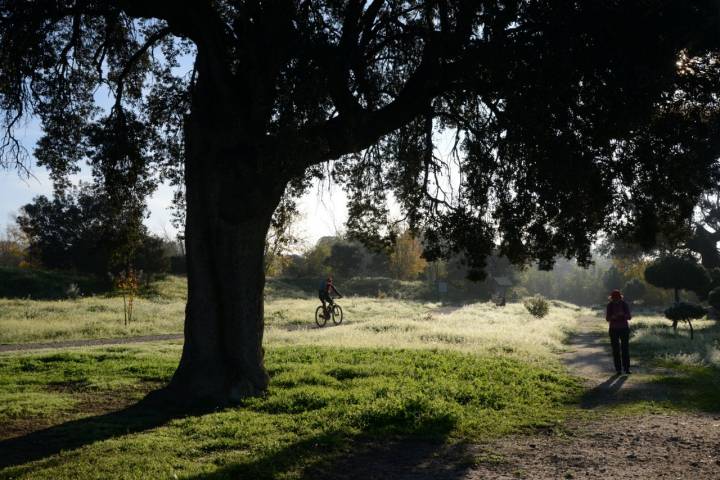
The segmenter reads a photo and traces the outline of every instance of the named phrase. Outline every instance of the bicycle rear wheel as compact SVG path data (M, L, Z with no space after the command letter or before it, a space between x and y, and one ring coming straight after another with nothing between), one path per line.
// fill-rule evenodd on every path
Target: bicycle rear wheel
M322 306L318 306L315 312L315 321L319 328L320 327L324 327L327 322L327 318L325 317L325 313L323 308Z
M342 323L343 319L343 311L341 307L339 305L335 304L333 307L332 315L333 317L333 321L335 325L339 325Z

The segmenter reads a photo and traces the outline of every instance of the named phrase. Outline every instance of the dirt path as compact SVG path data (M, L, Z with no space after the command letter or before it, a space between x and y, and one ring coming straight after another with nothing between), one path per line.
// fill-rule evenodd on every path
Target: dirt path
M621 415L606 411L600 408L629 402L665 400L667 395L660 383L653 382L652 378L658 375L673 375L671 371L651 367L631 358L631 375L615 375L607 337L598 324L603 320L596 317L581 318L579 331L571 339L568 351L562 359L573 374L584 379L587 390L581 401L580 407L595 413L587 418L570 420L559 432L549 432L539 435L510 437L494 443L488 448L479 448L478 458L492 454L492 462L482 461L459 478L472 479L492 478L503 479L517 478L550 479L561 478L720 479L720 416L700 413L677 413Z
M0 353L7 352L27 351L45 349L55 349L75 347L94 346L113 345L135 343L143 343L170 340L179 340L184 338L184 334L159 334L155 335L151 335L128 337L98 339L76 340L53 342L16 344L0 344Z

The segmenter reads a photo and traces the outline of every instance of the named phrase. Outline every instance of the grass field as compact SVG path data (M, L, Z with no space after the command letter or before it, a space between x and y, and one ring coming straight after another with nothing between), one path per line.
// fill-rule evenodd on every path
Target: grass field
M478 440L541 425L555 425L565 416L566 406L579 392L578 384L556 367L532 366L511 358L478 356L447 351L371 349L345 349L318 347L271 347L266 358L272 381L268 397L248 400L242 407L178 418L159 412L135 407L109 415L92 415L93 399L118 397L134 399L168 379L178 359L180 345L101 348L37 355L0 356L2 403L15 406L0 412L0 421L12 428L16 420L45 414L47 423L65 422L29 439L42 445L43 460L26 453L24 440L0 442L0 449L8 456L0 465L6 465L19 456L22 464L0 471L0 478L160 478L233 475L242 478L294 478L338 455L350 453L353 442L368 438L401 438L407 435L443 441ZM62 454L61 449L74 449Z
M168 381L177 364L182 346L180 341L0 354L0 478L311 478L330 469L335 459L352 457L368 442L393 439L423 438L446 444L483 441L516 432L559 426L570 415L578 414L574 406L582 394L579 379L569 376L557 357L581 315L592 315L589 310L554 301L547 318L535 319L518 303L500 309L484 302L454 307L425 302L348 296L340 301L346 313L343 325L316 328L312 317L317 300L288 285L271 281L266 294L266 360L271 379L269 394L234 408L178 414L138 401ZM23 342L180 332L185 298L184 280L170 277L157 285L154 293L138 301L135 321L127 328L122 325L122 299L103 296L53 301L0 299L0 342ZM668 367L682 374L666 378L668 388L691 391L711 401L715 398L710 390L717 387L720 328L712 321L698 322L695 340L690 341L683 330L676 336L663 318L645 314L634 319L633 354L647 362ZM695 404L683 404L682 408L704 408ZM598 317L598 331L605 325Z

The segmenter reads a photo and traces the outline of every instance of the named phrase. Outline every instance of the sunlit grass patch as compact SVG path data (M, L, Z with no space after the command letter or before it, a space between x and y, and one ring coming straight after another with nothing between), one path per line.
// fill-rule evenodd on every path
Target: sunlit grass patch
M339 301L346 313L342 328L315 329L314 312L319 302L314 296L280 282L270 282L267 289L265 308L266 338L269 343L290 344L319 344L328 346L422 348L449 348L470 352L490 352L506 344L515 352L525 352L536 357L562 349L562 341L574 326L576 318L588 311L565 303L553 301L549 316L540 320L532 318L520 304L510 304L502 309L488 303L477 303L461 307L450 307L430 302L348 296ZM113 296L92 296L74 300L43 301L28 299L0 299L0 343L46 342L64 340L119 337L182 332L186 297L186 279L170 276L153 284L144 297L136 299L133 321L125 327L122 298Z
M643 315L635 317L631 322L632 342L633 354L640 356L649 361L662 361L665 366L672 365L687 365L720 367L720 324L714 320L699 320L692 322L695 330L694 338L690 339L688 327L681 323L678 327L678 333L674 332L670 321L659 315Z
M166 333L181 332L184 319L184 301L178 300L169 302L163 297L141 298L136 299L136 312L130 325L124 327L123 305L121 297L92 296L75 300L62 300L0 299L0 343L42 342L75 339L104 338Z
M78 402L70 395L55 392L33 391L8 391L3 389L0 393L0 423L12 419L21 419L30 417L37 418L51 417L74 406Z
M275 318L269 321L265 338L269 344L294 345L318 345L348 347L370 347L447 349L479 354L510 354L529 361L558 361L552 354L564 349L564 339L577 327L577 318L589 311L557 301L551 308L550 314L542 319L533 318L521 304L510 304L502 309L487 302L448 308L432 304L382 299L350 298L340 301L346 313L342 327L314 328L310 314L315 301L295 299L280 300L272 306L282 305L283 319ZM303 324L302 317L307 328L288 328L289 325Z
M0 471L0 478L157 478L217 475L232 478L297 478L308 469L340 454L351 455L354 440L369 438L384 439L410 436L438 440L480 440L541 425L554 425L567 414L567 404L579 394L579 385L558 367L533 365L512 358L480 356L444 350L343 349L298 346L267 349L267 366L272 378L267 397L249 399L236 408L173 420L161 426L151 424L130 435L119 417L107 420L87 418L87 429L76 423L72 428L93 438L78 449ZM46 355L19 355L12 361L0 364L0 378L6 378L23 364L42 365L45 381L64 377L64 370L73 363L86 378L99 369L105 369L108 377L120 374L142 378L130 368L148 359L169 377L180 350L154 356L153 349L147 346L114 353L101 348L90 349L65 357ZM119 353L124 356L109 362L99 361L100 356ZM62 426L55 433L62 437Z
M79 397L118 391L118 395L129 396L128 401L141 395L147 388L140 384L156 385L166 381L176 365L179 345L156 348L152 344L139 348L118 347L79 349L38 354L0 354L0 422L10 418L43 417L59 415L75 405Z

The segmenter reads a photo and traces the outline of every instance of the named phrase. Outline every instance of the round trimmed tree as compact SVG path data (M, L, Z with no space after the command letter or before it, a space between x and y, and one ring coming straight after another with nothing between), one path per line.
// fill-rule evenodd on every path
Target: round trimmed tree
M680 303L679 290L686 290L691 291L703 296L711 284L711 280L707 270L691 258L676 256L665 256L656 260L647 266L644 273L646 282L659 288L674 289L675 303Z
M714 308L719 311L720 311L720 287L716 287L709 292L708 297L708 303Z

